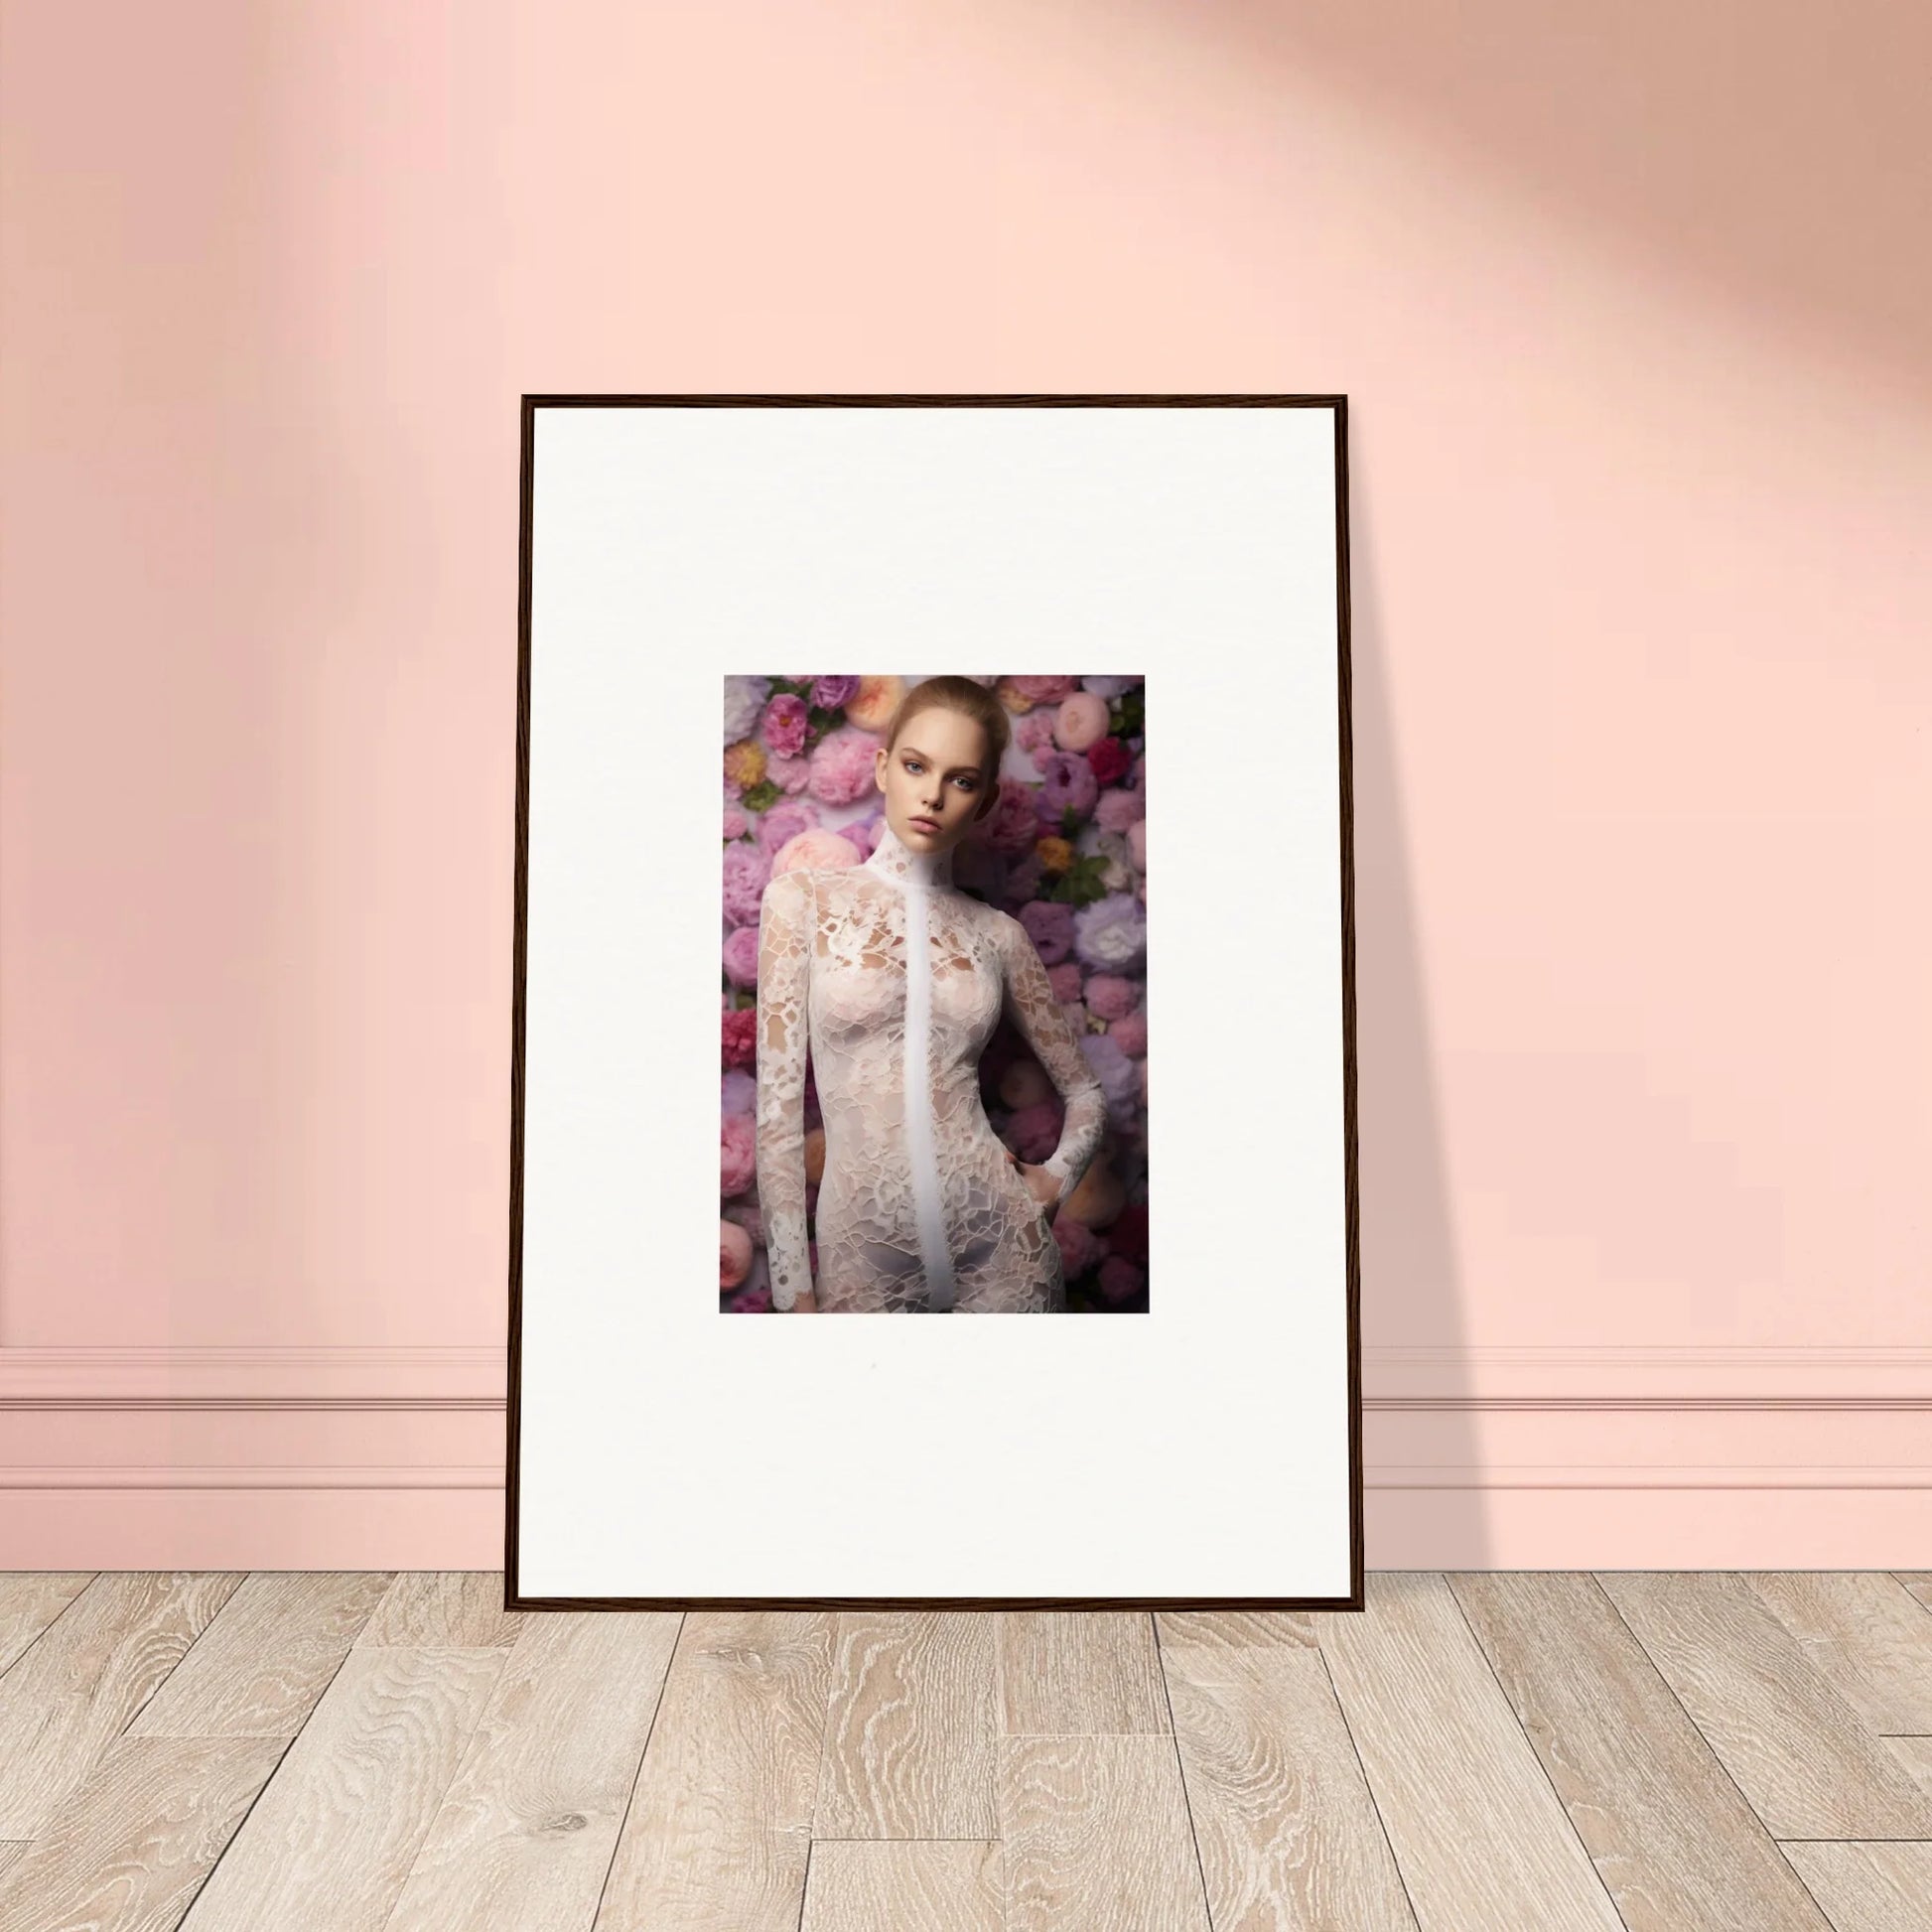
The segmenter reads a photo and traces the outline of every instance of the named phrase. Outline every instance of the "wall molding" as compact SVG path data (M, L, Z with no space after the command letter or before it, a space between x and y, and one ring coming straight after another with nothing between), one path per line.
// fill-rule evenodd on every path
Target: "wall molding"
M503 1465L423 1464L401 1465L215 1465L106 1464L0 1466L0 1491L13 1490L505 1490Z
M0 1347L0 1410L195 1410L503 1411L506 1401L506 1347L456 1346L105 1347Z
M1932 1409L1932 1348L1861 1346L1633 1347L1620 1345L1549 1347L1375 1347L1363 1346L1363 1409L1400 1412L1640 1411L1645 1412L1870 1412Z
M1871 1412L1932 1410L1932 1347L1375 1347L1363 1345L1363 1408L1371 1412ZM506 1404L507 1352L504 1346L330 1346L232 1347L0 1347L0 1410L119 1411L184 1410L501 1412Z

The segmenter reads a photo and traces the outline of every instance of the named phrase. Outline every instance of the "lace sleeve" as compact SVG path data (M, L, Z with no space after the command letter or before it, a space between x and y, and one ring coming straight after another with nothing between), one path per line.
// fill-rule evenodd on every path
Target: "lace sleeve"
M804 1090L808 1040L807 1002L815 906L809 872L801 869L777 875L766 884L760 902L757 995L756 1163L759 1200L769 1269L772 1308L789 1311L799 1293L812 1290L806 1228L806 1172L804 1152Z
M1000 927L1006 1006L1026 1041L1056 1087L1065 1106L1060 1141L1042 1168L1060 1179L1060 1189L1047 1212L1051 1217L1071 1194L1099 1150L1106 1116L1105 1093L1079 1045L1075 1030L1057 999L1030 934L1018 920L1008 917Z

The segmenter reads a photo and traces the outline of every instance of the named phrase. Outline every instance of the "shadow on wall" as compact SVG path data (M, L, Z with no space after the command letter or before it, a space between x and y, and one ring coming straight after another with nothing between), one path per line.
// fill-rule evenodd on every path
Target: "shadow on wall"
M1393 735L1389 658L1378 591L1372 485L1358 450L1351 450L1349 540L1353 834L1355 889L1357 1074L1365 1554L1367 1568L1386 1567L1377 1549L1400 1548L1412 1567L1483 1568L1492 1560L1483 1494L1468 1487L1402 1488L1375 1482L1377 1465L1465 1471L1481 1461L1472 1411L1459 1406L1420 1415L1376 1411L1373 1352L1425 1343L1433 1348L1465 1349L1464 1300L1444 1151L1444 1130L1427 1001L1410 848ZM1472 1391L1449 1391L1450 1403Z
M1537 0L1471 0L1448 10L1369 0L1206 0L1186 8L1141 0L1177 35L1220 38L1260 88L1286 68L1303 80L1328 72L1352 95L1530 190L1575 227L1592 227L1654 259L1660 270L1748 308L1763 327L1790 327L1845 354L1884 364L1886 376L1921 392L1932 390L1932 166L1927 166L1926 75L1932 71L1932 9L1900 2L1840 12L1794 0L1635 0L1611 9L1551 8Z

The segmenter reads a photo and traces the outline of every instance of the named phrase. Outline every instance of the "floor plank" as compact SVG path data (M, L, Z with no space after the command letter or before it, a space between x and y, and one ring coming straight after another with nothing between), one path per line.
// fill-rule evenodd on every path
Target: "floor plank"
M1932 1610L1932 1572L1918 1573L1890 1573L1895 1581L1903 1587L1928 1610Z
M1317 1637L1422 1932L1463 1932L1470 1926L1536 1926L1539 1932L1623 1932L1622 1922L1441 1574L1370 1572L1362 1612L1313 1612Z
M506 1658L475 1736L416 1860L386 1932L529 1932L536 1927L585 1932L593 1921L651 1726L681 1619L677 1611L650 1612L549 1612L531 1615Z
M1815 1670L1858 1714L1863 1725L1873 1734L1932 1734L1932 1615L1892 1577L1877 1573L1774 1572L1745 1574L1745 1581L1794 1638Z
M826 1840L812 1845L800 1932L1005 1932L1002 1845L994 1841L897 1841Z
M1932 1735L1887 1735L1880 1739L1888 1755L1899 1764L1921 1789L1932 1794Z
M392 1580L388 1573L261 1573L248 1575L127 1731L133 1736L254 1736L290 1738L297 1734Z
M1160 1652L1209 1907L1216 1932L1414 1932L1416 1922L1320 1653L1315 1647L1272 1641L1252 1646L1175 1642L1164 1634Z
M1154 1612L1160 1642L1202 1647L1210 1645L1246 1648L1273 1645L1314 1648L1317 1640L1310 1611L1164 1609Z
M267 1928L325 1926L332 1932L379 1932L394 1907L415 1855L452 1780L504 1659L501 1648L382 1648L352 1649L183 1921L186 1932L266 1932Z
M1024 1610L996 1613L1003 1729L1006 1734L1167 1733L1169 1723L1151 1615L1145 1611Z
M1795 1842L1782 1849L1831 1921L1835 1932L1922 1932L1932 1921L1932 1845L1924 1842L1876 1843Z
M513 1643L528 1613L503 1609L504 1582L501 1572L410 1572L397 1575L355 1640L357 1647L394 1646L414 1648L452 1647L456 1648L506 1647Z
M979 1611L874 1610L838 1612L834 1666L812 1830L820 1838L984 1839L998 1836L994 1792L999 1711L995 1617Z
M86 1781L98 1760L159 1688L242 1580L238 1573L124 1573L98 1574L0 1681L0 1841L38 1838L55 1810Z
M13 1932L52 1932L84 1927L90 1932L172 1932L287 1747L277 1738L122 1738L101 1755L85 1785L64 1802L49 1820L48 1833L0 1875L0 1924Z
M43 1572L0 1575L0 1673L4 1673L83 1590L96 1573L60 1573Z
M1706 1932L1833 1932L1827 1921L1595 1581L1575 1573L1455 1573L1447 1580L1595 1867L1629 1928L1691 1926Z
M1013 1932L1211 1932L1173 1738L1153 1735L1010 1736L1000 1740L998 1798L1007 1876L1006 1925Z
M831 1678L834 1611L691 1610L685 1618L595 1924L604 1932L796 1932L805 1888L814 1790Z
M1861 1724L1855 1710L1818 1674L1795 1639L1739 1574L1697 1572L1605 1572L1598 1581L1773 1839L1867 1839L1932 1837L1932 1795L1922 1790Z

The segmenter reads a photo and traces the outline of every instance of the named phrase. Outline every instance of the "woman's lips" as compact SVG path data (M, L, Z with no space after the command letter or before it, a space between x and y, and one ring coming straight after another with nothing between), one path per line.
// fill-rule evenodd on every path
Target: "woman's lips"
M915 815L909 821L913 826L936 832L939 828L937 821L920 815Z

